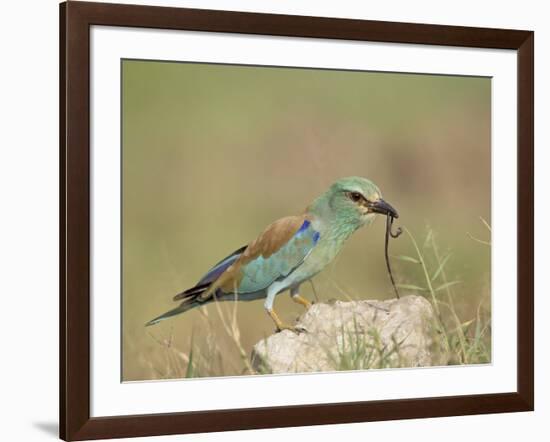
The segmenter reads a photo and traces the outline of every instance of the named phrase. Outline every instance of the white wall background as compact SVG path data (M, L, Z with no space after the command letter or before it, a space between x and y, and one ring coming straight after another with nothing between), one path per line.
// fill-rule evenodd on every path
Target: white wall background
M0 430L1 440L53 440L57 437L58 379L58 250L58 9L56 0L28 0L2 4L0 49L2 54L0 72L0 291L2 302L0 346L2 351L0 367L2 416ZM265 0L255 2L243 0L189 0L135 1L124 2L250 11L508 28L531 29L536 31L536 184L537 188L536 271L536 412L528 413L403 421L164 437L163 440L179 440L188 442L233 441L272 441L306 439L325 440L395 440L400 439L447 442L488 439L502 441L515 441L519 439L544 440L550 413L550 350L546 337L550 336L550 322L546 318L550 303L544 274L549 236L545 221L550 212L545 188L550 185L547 169L550 165L550 130L547 123L550 115L550 27L550 17L544 1L466 0L451 3L433 0L402 0L362 2L350 0Z

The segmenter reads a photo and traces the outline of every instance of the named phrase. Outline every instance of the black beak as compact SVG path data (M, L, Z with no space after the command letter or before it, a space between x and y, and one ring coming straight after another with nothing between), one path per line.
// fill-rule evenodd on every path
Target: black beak
M396 210L388 203L382 199L380 199L370 204L370 210L375 213L378 213L391 216L394 218L399 218L399 216Z

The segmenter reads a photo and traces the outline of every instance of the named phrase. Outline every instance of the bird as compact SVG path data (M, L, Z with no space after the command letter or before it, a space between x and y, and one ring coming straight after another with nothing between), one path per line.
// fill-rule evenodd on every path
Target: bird
M277 331L288 330L298 333L305 332L302 328L284 323L274 309L274 300L277 295L288 290L292 299L307 309L313 304L300 294L300 286L321 272L339 253L347 239L359 228L370 225L379 214L398 218L398 212L383 199L380 189L371 181L363 177L353 176L338 179L321 195L314 200L300 215L288 216L277 220L271 224L254 240L245 246L238 249L216 264L192 287L174 296L172 300L180 302L178 306L144 324L150 326L213 301L248 301L265 298L264 308L275 324Z

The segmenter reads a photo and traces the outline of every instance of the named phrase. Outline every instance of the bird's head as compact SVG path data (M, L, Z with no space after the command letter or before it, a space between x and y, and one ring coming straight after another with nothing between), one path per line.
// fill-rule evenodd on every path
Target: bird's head
M360 177L349 177L345 178L341 178L331 185L329 189L310 206L309 211L323 218L329 218L335 220L339 223L346 224L357 228L370 223L374 220L377 214L390 215L395 218L398 218L398 213L392 206L382 199L381 193L379 189L374 183L367 179Z

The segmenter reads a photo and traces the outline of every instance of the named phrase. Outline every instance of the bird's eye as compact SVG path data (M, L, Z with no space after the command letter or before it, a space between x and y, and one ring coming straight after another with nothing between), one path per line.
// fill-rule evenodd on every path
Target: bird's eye
M361 193L357 192L349 192L348 195L350 199L354 202L358 202L363 198Z

